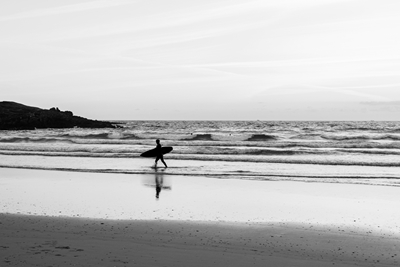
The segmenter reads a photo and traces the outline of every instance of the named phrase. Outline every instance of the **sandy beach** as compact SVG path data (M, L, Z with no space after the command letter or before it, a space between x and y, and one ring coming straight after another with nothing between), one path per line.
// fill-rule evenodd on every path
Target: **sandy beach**
M31 170L1 168L0 186L0 244L1 266L398 266L400 262L400 214L397 208L400 198L397 187L362 185L308 183L302 182L273 182L162 175L162 171L144 175L108 174ZM155 183L156 179L164 181L159 199L155 197Z

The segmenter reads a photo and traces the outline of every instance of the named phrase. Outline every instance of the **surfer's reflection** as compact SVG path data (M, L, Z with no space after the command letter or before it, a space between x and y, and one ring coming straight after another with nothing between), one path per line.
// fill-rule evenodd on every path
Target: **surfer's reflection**
M156 198L159 199L159 196L163 186L163 182L164 178L163 175L163 171L159 172L156 168L155 175L156 192Z
M144 177L143 184L145 186L152 187L156 189L156 199L158 200L160 196L161 191L164 190L171 190L170 181L165 175L164 177L165 172L165 168L159 169L160 168L155 168L154 173L154 177L147 175Z

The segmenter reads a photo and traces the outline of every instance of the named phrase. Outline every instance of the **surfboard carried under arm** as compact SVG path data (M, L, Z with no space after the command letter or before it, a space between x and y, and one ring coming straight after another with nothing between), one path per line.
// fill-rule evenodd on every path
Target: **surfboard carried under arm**
M160 154L164 155L172 151L173 149L173 147L161 147L161 149L156 149L156 148L149 150L145 152L140 155L142 157L156 157Z

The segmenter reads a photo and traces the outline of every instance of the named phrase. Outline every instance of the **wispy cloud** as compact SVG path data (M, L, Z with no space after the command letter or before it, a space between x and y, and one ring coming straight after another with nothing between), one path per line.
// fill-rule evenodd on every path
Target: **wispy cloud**
M8 90L10 97L19 87L22 96L24 91L34 92L39 97L48 96L50 91L57 98L59 93L75 90L76 94L90 96L97 90L108 93L97 94L98 99L139 99L137 104L145 106L152 102L145 97L141 99L136 96L150 91L163 93L163 101L186 102L197 94L207 103L212 100L225 101L229 98L239 103L247 101L249 106L259 101L284 107L285 101L321 103L334 100L338 103L361 102L381 103L400 99L397 89L400 85L400 63L398 25L400 20L396 14L400 2L395 0L380 1L338 0L203 0L179 1L153 0L34 0L20 0L25 6L6 1L0 3L0 58L1 82L13 85L13 89Z
M330 87L316 86L309 86L312 88L329 91L339 93L346 95L349 95L368 99L372 101L382 101L380 102L387 101L391 101L391 99L383 96L380 96L378 93L376 94L367 93L353 90L355 88L348 88L344 87L340 88L336 87L334 88Z
M127 0L99 0L97 1L93 1L89 2L70 5L65 5L57 7L37 9L1 17L0 16L0 21L14 20L32 18L46 16L52 16L61 14L72 13L90 10L97 9L105 8L129 4L131 4L135 1Z
M370 101L366 102L366 101L364 102L360 102L360 104L366 105L383 106L400 106L400 101Z

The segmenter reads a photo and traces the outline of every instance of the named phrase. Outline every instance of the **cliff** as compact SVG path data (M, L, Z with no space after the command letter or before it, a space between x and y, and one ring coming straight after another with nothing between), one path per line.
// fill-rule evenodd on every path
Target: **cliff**
M6 101L2 101L0 104L0 130L29 130L37 128L39 129L46 128L71 128L75 127L86 128L113 128L117 127L110 122L87 119L82 117L76 116L75 117L71 111L61 111L57 108L52 108L48 110L35 107L28 106L18 103Z

